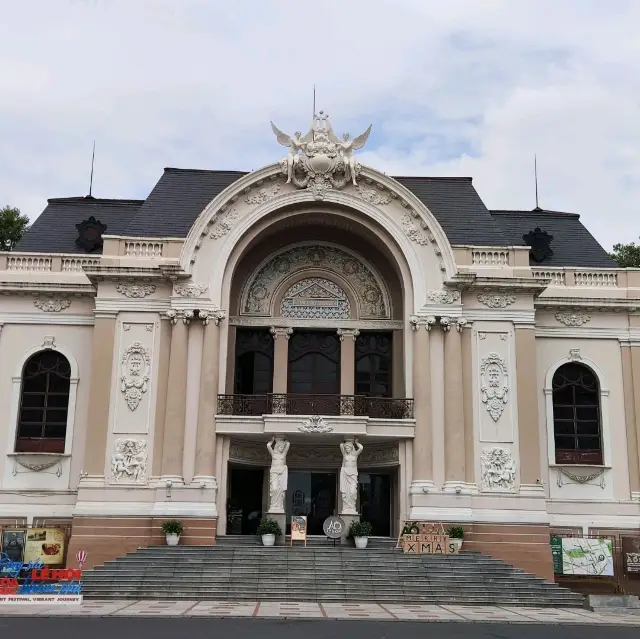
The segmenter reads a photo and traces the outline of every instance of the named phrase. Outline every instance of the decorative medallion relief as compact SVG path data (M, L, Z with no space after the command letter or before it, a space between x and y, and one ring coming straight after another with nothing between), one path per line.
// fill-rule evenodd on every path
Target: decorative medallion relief
M574 312L557 312L555 315L555 319L560 322L566 326L573 327L578 327L583 325L591 320L591 316L581 311Z
M182 297L189 298L197 298L204 294L207 289L207 285L205 284L187 283L189 284L177 284L174 288L174 292L178 295Z
M245 199L246 203L251 204L262 204L278 196L281 189L281 185L275 182L274 184L260 188L254 195L248 195Z
M482 489L490 491L516 491L516 464L509 451L500 447L494 447L489 449L484 449L481 456L481 467Z
M317 415L313 415L302 424L298 429L299 431L307 433L328 433L333 431L333 428L321 417Z
M481 399L494 422L498 422L503 413L505 405L508 403L508 377L507 368L503 358L498 355L498 353L492 352L486 357L482 359L480 369L481 381Z
M479 302L490 308L505 308L512 304L516 301L516 295L493 295L481 294L477 296Z
M250 285L243 295L242 315L269 315L273 295L279 284L286 278L299 271L312 268L332 272L348 282L356 290L360 309L360 318L386 318L389 312L383 290L376 277L364 263L355 257L336 247L321 245L296 246L272 257L253 277Z
M391 202L392 198L389 194L386 194L377 189L358 186L356 190L360 198L369 203L377 206L386 205Z
M300 281L289 288L283 297L280 309L280 315L287 318L320 319L351 319L351 310L349 301L343 290L333 282L320 278L308 278Z
M137 341L131 344L124 352L121 363L121 391L130 410L133 411L137 409L143 396L147 391L150 374L150 351L143 346L141 342Z
M154 293L156 289L155 285L116 284L116 291L128 298L144 298Z
M41 300L37 299L33 302L35 307L45 312L60 312L70 306L71 301L67 299L63 299Z
M219 213L214 220L214 230L211 232L210 237L215 240L220 238L227 234L233 227L239 216L238 212L234 208L225 213Z
M460 300L460 291L453 291L433 290L427 292L427 299L430 303L437 304L452 304Z
M147 466L147 445L146 441L132 438L124 438L115 440L111 463L112 482L116 483L132 483L141 484L145 483L145 479Z

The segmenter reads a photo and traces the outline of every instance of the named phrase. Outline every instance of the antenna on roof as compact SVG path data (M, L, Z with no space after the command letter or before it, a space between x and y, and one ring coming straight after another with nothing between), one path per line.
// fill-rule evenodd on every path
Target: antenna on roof
M94 170L95 150L95 141L94 139L93 146L92 159L91 163L90 184L89 193L88 197L92 197L92 187Z
M538 186L537 163L537 154L534 154L534 167L535 189L535 210L539 210Z
M314 83L313 88L313 109L312 120L315 119L316 113L316 88Z

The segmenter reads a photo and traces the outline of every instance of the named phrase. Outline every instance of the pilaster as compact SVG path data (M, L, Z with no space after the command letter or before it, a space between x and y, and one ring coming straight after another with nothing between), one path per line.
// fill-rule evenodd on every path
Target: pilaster
M357 338L360 333L359 329L337 329L337 333L341 342L341 376L340 378L342 395L355 395L355 343Z
M280 394L287 393L288 383L288 341L293 333L293 329L289 327L279 327L271 326L270 332L274 340L274 362L273 385L273 393Z

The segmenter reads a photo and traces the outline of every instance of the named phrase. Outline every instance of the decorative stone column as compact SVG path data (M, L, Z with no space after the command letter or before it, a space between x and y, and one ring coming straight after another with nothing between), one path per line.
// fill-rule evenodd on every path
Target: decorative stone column
M194 315L194 311L180 311L170 310L166 312L173 327L171 341L168 388L165 418L165 429L163 447L162 478L177 483L183 483L182 465L184 446L184 433L186 409L187 376L188 356L188 326Z
M204 329L198 410L194 483L198 482L205 487L217 488L215 473L216 432L215 415L217 408L219 365L219 347L220 343L219 324L227 316L224 310L212 311L199 311L199 318L203 323Z
M466 318L457 318L441 317L440 323L445 334L444 345L444 378L445 438L445 480L442 491L449 492L461 492L465 483L465 448L464 407L462 367L462 332L466 323Z
M288 341L293 333L293 329L289 327L279 327L271 326L270 332L274 340L274 360L273 383L273 394L286 394L288 386Z
M341 349L340 356L341 360L340 385L341 395L352 396L341 403L341 414L354 414L354 402L352 397L355 393L355 343L357 338L360 333L359 329L337 329L337 333L341 343Z
M414 403L415 435L413 443L413 477L410 494L414 496L426 493L434 487L433 474L432 445L432 422L430 356L430 331L436 321L435 317L422 317L412 316L410 320L411 326L415 336L413 348L413 395Z
M633 342L621 342L623 386L625 405L627 444L629 471L630 491L632 500L640 501L640 362L640 346Z
M105 473L105 460L108 430L113 366L113 352L115 341L116 321L115 316L103 316L97 315L93 329L92 342L92 369L89 376L89 405L91 409L91 415L90 426L87 430L83 474L81 483L86 484L93 479L101 481Z

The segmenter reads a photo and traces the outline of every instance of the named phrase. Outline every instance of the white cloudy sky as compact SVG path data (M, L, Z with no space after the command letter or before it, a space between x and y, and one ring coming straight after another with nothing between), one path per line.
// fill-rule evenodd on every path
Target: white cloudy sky
M291 133L310 124L312 85L317 84L318 106L331 114L334 128L358 134L371 122L375 128L361 159L365 163L395 175L469 175L489 208L534 208L533 155L538 154L541 206L551 209L577 212L605 247L640 236L637 210L640 197L640 1L633 0L193 0L0 0L0 205L11 203L36 218L49 198L87 193L92 140L98 141L93 195L100 197L145 198L165 167L251 170L278 159L283 153L270 132L269 119Z

